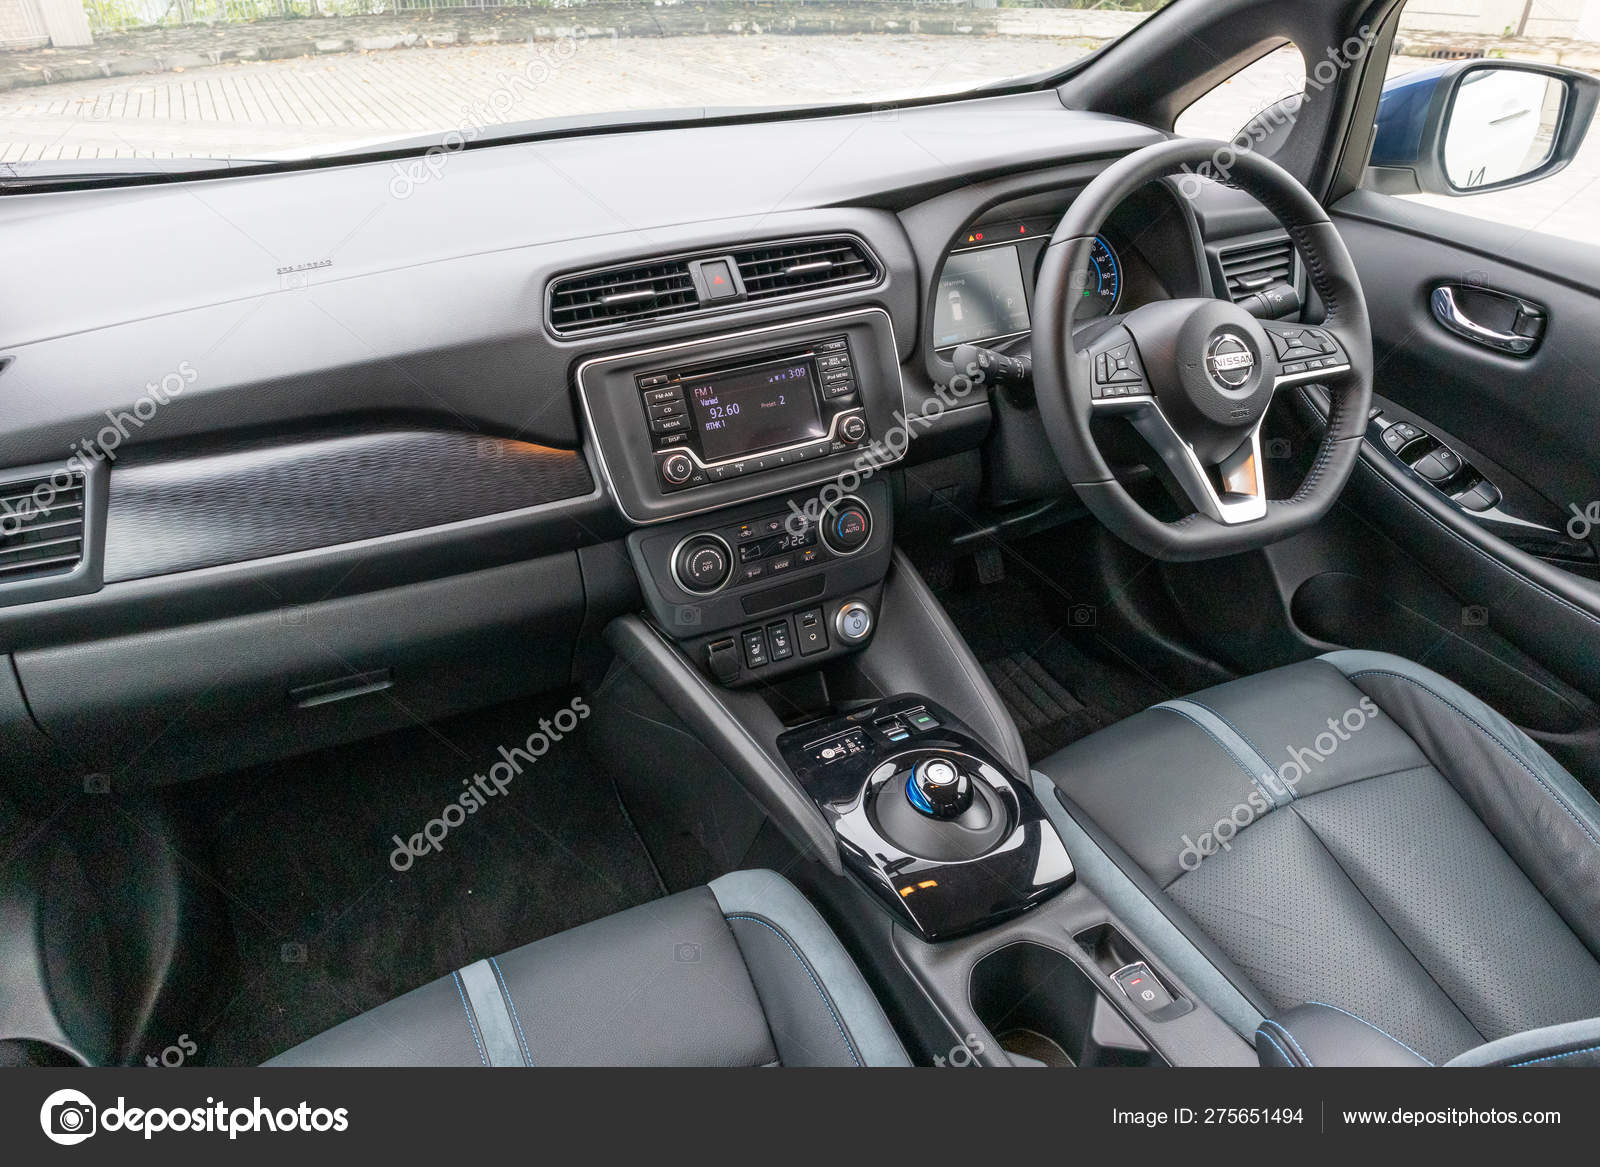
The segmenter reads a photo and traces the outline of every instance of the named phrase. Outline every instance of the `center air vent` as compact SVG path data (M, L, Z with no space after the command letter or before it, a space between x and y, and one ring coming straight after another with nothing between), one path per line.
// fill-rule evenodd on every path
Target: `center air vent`
M82 472L65 472L0 484L0 587L12 583L71 572L82 561L84 552L85 480Z
M756 300L800 292L875 282L878 272L862 247L849 237L783 243L736 251L734 255L747 299Z
M617 329L693 314L726 311L753 302L811 295L875 284L881 275L877 262L864 243L851 235L770 241L739 248L658 259L560 277L551 284L548 309L550 330L561 336ZM711 289L697 290L696 269L703 261L733 262L740 286L734 295L712 297Z
M569 333L641 322L693 311L700 306L686 260L672 260L566 278L553 285L550 303L551 327L558 333Z
M1278 237L1251 244L1222 249L1219 257L1229 296L1235 303L1276 284L1293 284L1293 249L1288 237Z

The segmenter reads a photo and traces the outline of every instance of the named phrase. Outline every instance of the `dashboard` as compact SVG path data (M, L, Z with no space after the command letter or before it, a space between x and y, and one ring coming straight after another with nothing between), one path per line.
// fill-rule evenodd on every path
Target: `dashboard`
M1008 443L1006 408L982 389L951 403L939 397L953 370L940 351L966 336L1009 347L1028 344L1035 273L1050 229L1072 197L1113 160L1163 137L1128 120L1067 109L1051 91L902 109L894 120L861 115L688 127L462 152L445 180L393 200L386 163L0 199L0 238L31 282L0 292L1 487L18 497L63 482L81 520L70 570L24 565L0 580L0 728L48 760L57 741L73 741L82 765L169 781L372 732L566 681L583 640L653 587L681 621L720 622L814 661L860 635L827 604L841 586L870 606L900 514L930 522L939 498L977 503L983 451ZM1260 209L1229 207L1222 240L1206 239L1195 207L1161 185L1135 195L1108 222L1084 289L1103 313L1216 288L1201 248L1272 228ZM131 760L125 746L175 708L198 719ZM606 283L643 265L663 286L641 314L637 292ZM786 520L839 480L855 487L789 531ZM114 456L62 470L66 458L101 437L119 440ZM720 174L717 183L637 183L639 173ZM679 547L679 526L717 538ZM177 370L181 394L151 396ZM345 693L382 692L394 700L345 701Z

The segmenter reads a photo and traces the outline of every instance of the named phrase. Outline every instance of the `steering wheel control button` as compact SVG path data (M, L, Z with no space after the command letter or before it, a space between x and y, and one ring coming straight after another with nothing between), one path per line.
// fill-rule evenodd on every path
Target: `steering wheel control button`
M913 807L932 818L949 819L958 817L972 806L973 792L970 778L947 758L935 757L922 760L913 767L906 786L907 797Z
M870 634L874 625L873 613L867 605L859 601L849 601L840 608L835 617L835 628L840 640L848 644L856 644L866 639Z
M660 475L669 484L676 486L686 483L692 477L695 468L692 459L682 453L672 453L660 463Z
M706 595L719 590L728 580L732 571L733 557L726 543L718 535L700 534L685 539L678 547L673 557L672 566L675 579L684 590L693 594Z
M824 543L835 553L842 556L850 555L860 550L870 540L873 524L870 510L859 498L847 497L832 505L821 521L821 535Z
M1131 340L1124 340L1094 354L1094 382L1092 388L1092 398L1098 400L1147 395L1149 391L1136 348Z
M829 643L821 607L801 612L796 620L798 650L801 656L808 656L827 650Z

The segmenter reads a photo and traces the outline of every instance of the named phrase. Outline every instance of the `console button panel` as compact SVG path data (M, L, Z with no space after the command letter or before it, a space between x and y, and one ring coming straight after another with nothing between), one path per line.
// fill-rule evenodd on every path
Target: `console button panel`
M892 504L887 482L870 478L852 495L840 498L833 489L732 507L706 519L691 519L630 534L626 543L648 606L659 627L678 642L687 656L717 682L731 686L758 684L811 668L870 644L877 622L883 581L892 557Z

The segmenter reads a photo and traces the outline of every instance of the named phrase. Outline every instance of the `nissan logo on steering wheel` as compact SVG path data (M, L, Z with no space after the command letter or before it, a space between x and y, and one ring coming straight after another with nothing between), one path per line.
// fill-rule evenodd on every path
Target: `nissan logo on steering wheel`
M1248 381L1255 367L1255 357L1243 340L1232 333L1223 333L1215 338L1208 347L1206 358L1206 367L1213 380L1228 389L1237 389Z

